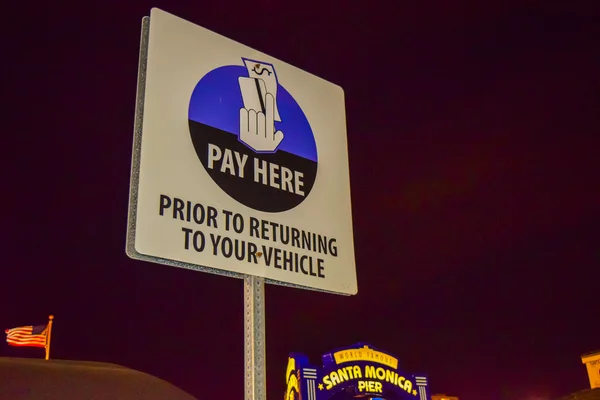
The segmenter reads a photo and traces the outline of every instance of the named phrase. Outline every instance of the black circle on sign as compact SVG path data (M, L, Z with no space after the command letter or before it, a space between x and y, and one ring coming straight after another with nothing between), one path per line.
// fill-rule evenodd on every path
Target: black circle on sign
M289 210L300 204L311 192L316 178L318 162L316 143L310 124L300 106L288 91L277 82L272 94L279 116L274 123L275 130L283 132L283 139L272 152L255 151L249 144L241 141L240 132L240 111L246 108L241 90L241 81L249 79L247 69L242 66L229 65L217 68L204 75L193 90L189 105L188 118L191 139L197 155L207 172L218 186L236 201L254 209L267 212L280 212ZM269 76L276 77L275 68L272 64L262 63L261 70L266 69L272 72ZM257 93L264 89L259 89L261 79L253 78L257 82ZM260 63L252 61L251 65L255 67Z

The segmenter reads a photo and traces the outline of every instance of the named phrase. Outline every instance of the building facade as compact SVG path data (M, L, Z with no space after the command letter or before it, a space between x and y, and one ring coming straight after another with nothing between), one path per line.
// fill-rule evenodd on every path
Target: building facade
M592 352L582 355L582 363L586 365L588 375L591 389L600 388L600 350Z
M593 352L587 353L581 356L582 363L586 365L588 375L590 384L590 389L583 390L560 398L559 400L600 400L600 350Z

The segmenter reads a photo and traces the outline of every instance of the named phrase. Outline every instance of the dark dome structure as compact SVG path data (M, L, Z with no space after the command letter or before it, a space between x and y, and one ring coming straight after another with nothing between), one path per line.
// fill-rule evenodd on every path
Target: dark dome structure
M23 400L56 400L61 399L80 400L112 400L116 399L125 400L198 400L170 383L145 373L109 363L61 360L51 360L16 358L0 358L0 399Z

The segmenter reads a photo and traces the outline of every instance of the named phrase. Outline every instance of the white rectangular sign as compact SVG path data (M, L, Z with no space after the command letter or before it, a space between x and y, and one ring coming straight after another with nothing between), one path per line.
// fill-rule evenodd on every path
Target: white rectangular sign
M142 40L130 202L127 254L132 258L233 276L253 275L263 277L269 282L343 294L357 294L357 289L352 226L344 93L340 87L269 56L155 8L151 11L148 37Z

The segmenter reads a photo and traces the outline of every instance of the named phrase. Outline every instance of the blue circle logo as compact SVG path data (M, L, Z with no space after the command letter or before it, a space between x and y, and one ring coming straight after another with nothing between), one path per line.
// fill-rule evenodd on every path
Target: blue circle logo
M310 124L301 108L291 95L279 82L273 65L255 60L243 59L244 66L222 66L207 73L197 84L191 96L188 113L189 128L193 145L201 163L218 186L238 202L257 210L269 212L281 212L291 209L301 203L309 194L316 178L318 159L316 144Z

